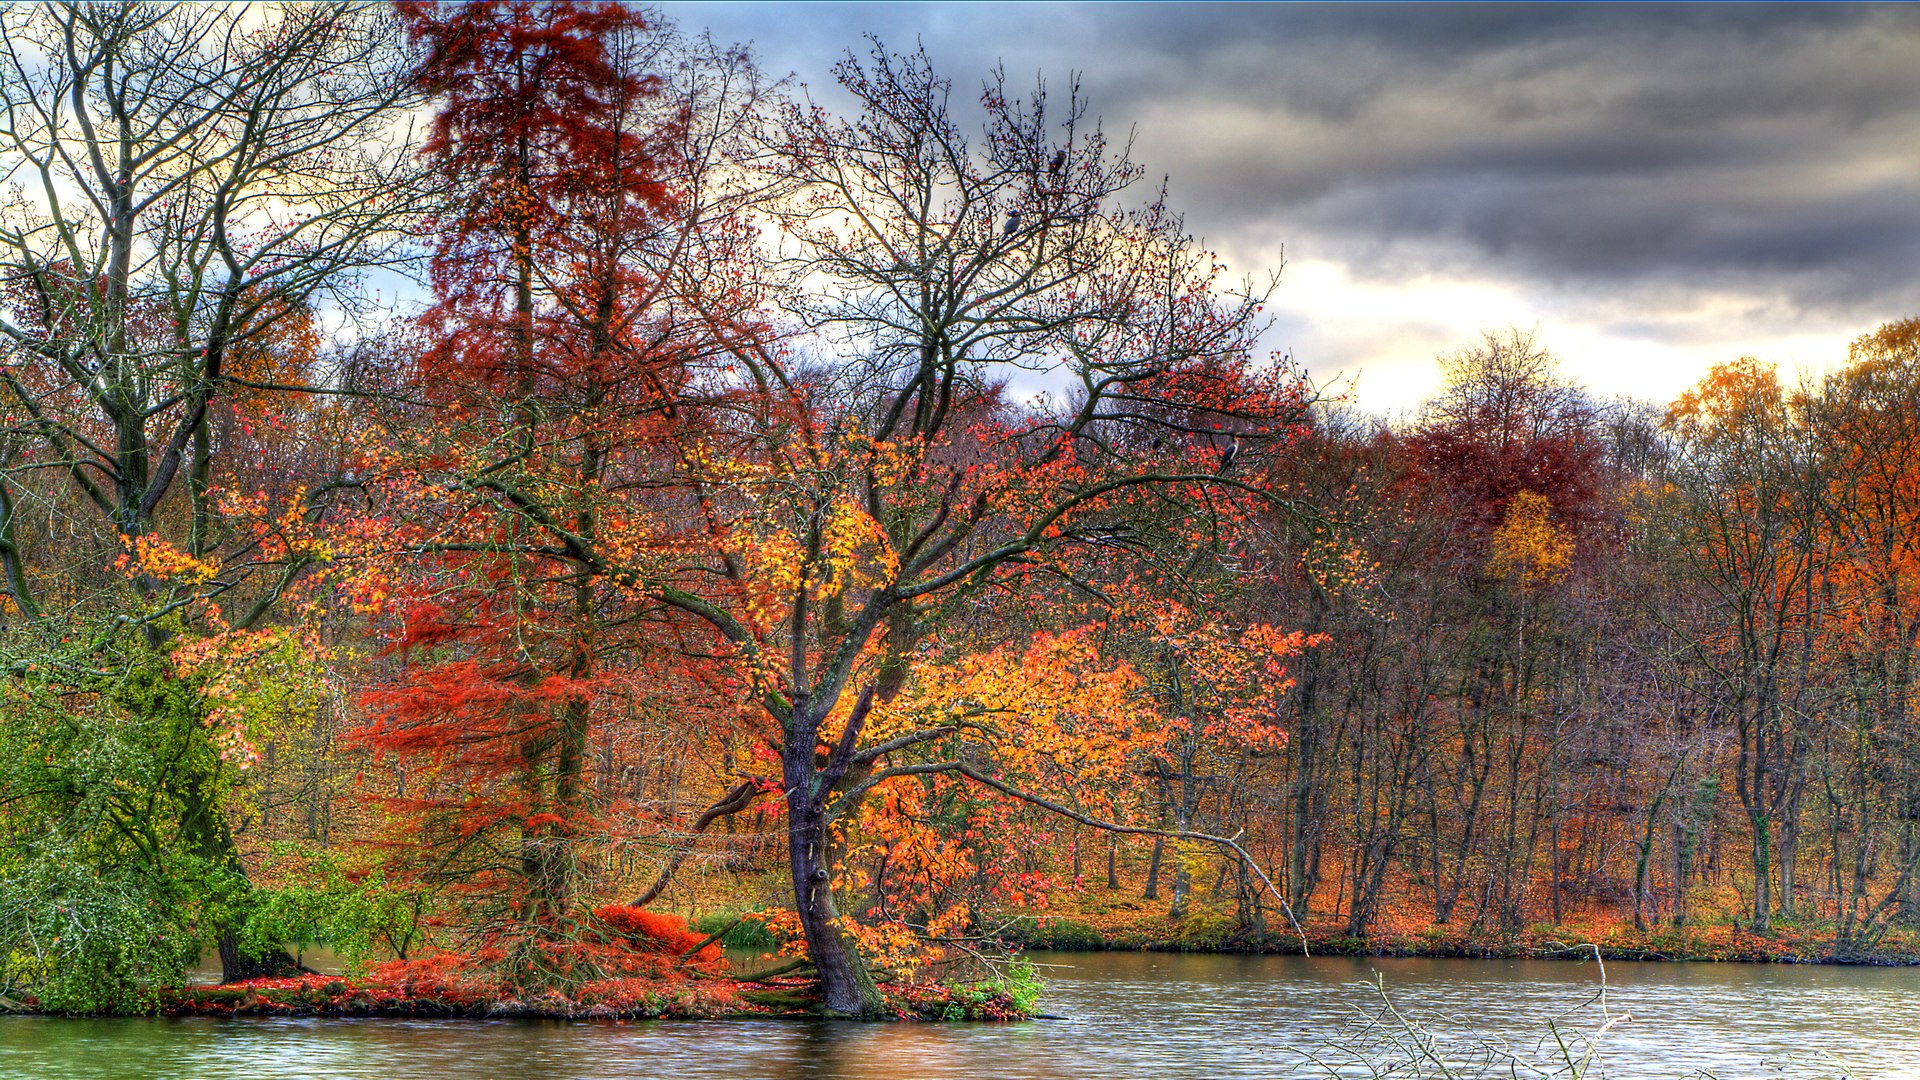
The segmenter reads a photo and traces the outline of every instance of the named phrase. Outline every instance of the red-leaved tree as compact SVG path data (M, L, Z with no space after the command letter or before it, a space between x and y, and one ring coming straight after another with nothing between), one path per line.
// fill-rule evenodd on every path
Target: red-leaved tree
M649 504L624 497L638 478L659 472L698 417L698 381L713 325L741 307L704 278L742 232L727 228L701 191L704 141L690 138L690 120L712 120L705 81L674 83L657 73L682 61L679 41L618 3L400 5L424 57L416 78L440 104L425 147L447 188L431 259L435 304L424 317L416 377L423 404L399 415L364 448L367 470L393 525L384 544L403 555L394 592L399 677L365 695L373 719L360 734L367 744L422 774L405 796L392 799L418 874L446 883L473 906L480 958L501 960L514 978L563 984L613 967L601 945L617 927L587 912L581 844L617 840L635 821L613 789L588 784L588 751L597 731L608 755L616 751L620 724L670 694L683 714L696 713L714 684L681 676L670 635L653 631L657 605L608 569L608 550L639 558ZM704 53L719 66L743 61Z

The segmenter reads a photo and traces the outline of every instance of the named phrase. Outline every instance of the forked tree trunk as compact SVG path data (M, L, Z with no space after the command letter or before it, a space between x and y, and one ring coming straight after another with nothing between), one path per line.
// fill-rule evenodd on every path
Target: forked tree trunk
M786 763L789 806L789 855L796 910L811 959L818 973L824 1006L830 1014L868 1019L880 1015L884 1002L856 946L841 921L832 894L832 851L826 811L811 795L812 763L804 759Z
M1683 824L1677 822L1674 826L1674 868L1672 925L1676 927L1686 927L1689 921L1688 892L1693 874L1694 848L1693 839Z

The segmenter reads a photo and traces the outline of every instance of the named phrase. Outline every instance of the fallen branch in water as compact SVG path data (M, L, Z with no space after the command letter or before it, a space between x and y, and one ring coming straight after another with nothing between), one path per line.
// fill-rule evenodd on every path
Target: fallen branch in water
M729 932L744 921L745 915L735 918L720 929L710 934L695 945L680 953L677 959L676 968L684 967L687 961L695 956L702 950L720 940Z
M760 982L790 974L813 966L811 960L806 958L798 958L765 971L754 973L750 975L744 974L732 977L742 982Z

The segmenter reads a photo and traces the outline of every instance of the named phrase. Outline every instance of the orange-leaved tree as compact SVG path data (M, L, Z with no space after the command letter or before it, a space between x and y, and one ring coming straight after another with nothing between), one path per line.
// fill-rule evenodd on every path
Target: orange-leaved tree
M845 59L836 72L855 109L843 120L810 103L791 105L774 132L767 169L791 334L781 342L730 337L744 395L729 421L688 438L681 483L698 512L683 517L678 535L689 557L648 586L653 595L713 626L762 704L785 787L789 865L798 919L829 1010L871 1016L881 1001L836 897L846 825L890 779L939 773L1037 804L1070 809L1018 784L989 739L969 742L967 724L919 711L923 724L903 720L907 688L937 672L942 630L1081 562L1126 555L1130 523L1148 500L1193 501L1210 492L1258 498L1247 464L1293 433L1304 395L1290 371L1254 358L1264 288L1225 289L1213 254L1195 245L1161 199L1125 200L1140 171L1085 120L1076 94L1061 111L1040 92L1021 102L997 79L983 89L984 131L971 136L950 112L951 87L921 54L898 56L876 46L870 59Z
M1781 825L1804 786L1804 761L1810 742L1803 727L1802 696L1811 688L1803 666L1794 662L1812 629L1818 546L1817 498L1825 483L1803 399L1788 398L1773 367L1747 358L1718 366L1673 404L1667 420L1676 453L1670 522L1681 569L1701 600L1677 623L1693 661L1692 691L1710 714L1726 718L1735 734L1734 789L1748 822L1753 861L1752 927L1765 932L1773 917Z
M890 779L940 773L1042 805L1050 800L1017 784L1021 726L951 756L970 728L929 710L901 713L945 626L1048 575L1121 552L1145 501L1262 497L1250 464L1292 433L1305 396L1290 370L1254 359L1264 289L1226 290L1212 254L1196 246L1161 200L1123 201L1139 170L1082 121L1077 100L1061 115L988 86L984 141L971 147L924 56L876 55L839 68L859 115L843 122L812 106L793 106L772 126L753 170L735 170L728 180L764 181L755 209L770 242L741 244L739 222L665 206L699 267L721 256L732 270L651 292L624 276L600 304L573 303L573 288L540 291L573 248L538 222L567 199L561 176L520 225L506 207L477 226L503 253L478 275L494 314L458 319L487 346L447 373L485 371L496 395L523 381L574 386L577 357L606 356L611 408L569 399L569 411L496 405L466 442L496 459L429 458L438 480L412 489L445 505L431 519L491 521L474 536L415 539L415 549L520 562L514 588L562 589L551 605L556 645L613 610L638 649L667 640L715 673L713 684L752 700L785 797L788 858L799 925L831 1011L873 1016L882 1004L851 926L835 903L847 827ZM561 777L580 726L563 715L604 679L571 660L583 647L571 644L551 657L509 656L516 688L554 680L561 716L524 726ZM574 809L525 815L517 834L547 847L579 823ZM497 718L533 713L504 699L485 703L505 760L533 760L510 739L524 730ZM651 335L595 338L590 311L648 312L619 324ZM490 141L507 191L528 185L504 136ZM385 723L427 731L435 707L425 702ZM604 472L556 479L552 461L599 461ZM512 365L550 350L567 363L524 376ZM1011 381L1035 377L1040 398L1018 401ZM496 5L473 10L517 20L530 12ZM1022 711L986 702L988 714L1019 717ZM560 619L570 587L577 621ZM612 436L626 449L588 451Z

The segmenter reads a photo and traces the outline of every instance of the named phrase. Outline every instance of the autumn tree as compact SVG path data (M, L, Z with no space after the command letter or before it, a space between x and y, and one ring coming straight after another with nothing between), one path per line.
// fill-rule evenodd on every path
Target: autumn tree
M131 672L167 672L203 639L232 641L272 627L295 580L325 560L317 548L271 540L324 508L291 486L269 508L249 489L222 489L253 433L223 422L238 407L261 415L293 397L342 391L310 344L317 314L345 323L362 312L356 286L366 271L404 261L405 192L419 200L405 135L404 41L384 8L330 2L264 11L231 6L45 4L10 8L0 18L0 99L8 119L1 135L15 182L0 217L7 292L0 320L0 396L6 418L0 491L0 563L10 604L6 627L13 674L91 626L99 658L69 671L76 681L63 692L121 701L136 732L149 725L153 753L178 766L148 779L160 835L196 854L220 880L245 881L224 798L245 756L162 752L180 708L168 673L151 698L115 696ZM243 954L232 931L244 886L233 903L206 916L229 978L260 971L260 958ZM218 705L183 689L206 733ZM327 474L304 478L319 493Z
M838 74L859 105L847 122L811 105L794 105L773 133L764 218L777 229L790 323L783 334L740 318L672 319L724 353L703 355L712 395L675 394L645 415L668 425L657 458L630 455L621 493L632 513L619 528L554 513L491 470L465 485L498 495L541 557L569 561L628 594L672 609L713 637L704 650L756 704L786 802L789 861L799 923L830 1010L872 1016L879 994L834 898L846 826L884 783L941 772L1019 799L1044 800L995 774L992 756L965 752L967 725L907 708L905 692L944 618L1074 553L1103 553L1124 530L1129 501L1151 492L1244 491L1240 472L1291 429L1301 398L1291 375L1252 360L1260 296L1222 293L1216 264L1159 202L1121 203L1139 171L1082 120L1077 100L1062 114L987 87L985 140L973 145L949 111L949 89L922 57L876 52L871 61L846 60ZM537 258L526 269L491 276L505 326L489 336L508 357L526 334L513 283L547 266ZM1027 405L1009 398L1006 376L1045 371L1070 387L1065 398ZM655 353L621 353L620 363L642 373Z
M1806 681L1798 660L1812 627L1817 545L1812 498L1822 481L1802 411L1792 409L1773 369L1748 359L1719 366L1671 407L1669 424L1676 438L1675 486L1681 502L1672 523L1680 530L1682 570L1690 582L1709 591L1700 621L1689 626L1688 643L1699 665L1698 691L1712 714L1738 734L1733 786L1748 820L1753 862L1752 922L1756 929L1767 930L1774 911L1774 872L1783 869L1781 839L1793 840L1806 779Z
M965 742L963 724L872 727L892 710L945 611L1115 534L1117 510L1139 491L1234 487L1232 455L1254 457L1295 418L1298 393L1282 372L1262 371L1247 356L1258 328L1258 296L1222 296L1211 255L1193 246L1160 202L1128 209L1119 200L1139 171L1083 120L1077 96L1056 112L1042 93L1022 103L998 80L984 89L985 134L973 142L949 110L950 88L923 56L875 50L871 58L843 60L836 74L857 105L845 121L808 102L788 110L773 149L785 191L768 212L780 229L795 317L835 359L809 372L773 346L743 338L734 356L763 403L734 432L716 433L686 481L709 515L696 537L710 554L653 587L660 599L708 622L727 640L766 708L781 764L795 904L829 1009L870 1016L880 1000L834 899L842 822L887 779L940 771L1010 792L987 759L941 755ZM1002 379L1024 371L1048 372L1071 388L1066 399L1022 408L1006 399ZM1154 434L1203 437L1198 459Z
M365 696L373 721L359 734L365 743L433 780L389 800L405 830L422 829L404 846L424 883L449 885L514 980L565 985L606 969L594 952L582 844L620 840L617 799L588 782L591 743L668 694L689 725L700 703L728 697L674 667L673 628L659 626L659 606L614 570L641 558L656 531L643 487L699 436L721 325L750 317L750 300L715 271L746 236L715 206L709 172L758 90L743 57L694 45L620 4L475 3L456 7L402 4L402 16L425 54L415 78L439 105L423 150L451 194L438 217L431 266L435 294L414 376L422 404L395 412L361 457L393 530L378 539L380 573L397 577L391 603L401 676Z
M1813 769L1826 805L1836 907L1837 945L1849 953L1869 951L1898 919L1913 924L1920 916L1920 835L1916 835L1915 790L1915 661L1920 649L1920 597L1915 544L1920 512L1920 323L1903 319L1854 342L1848 364L1816 387L1804 405L1826 481L1812 496L1818 529L1817 604L1828 612L1816 644L1832 690L1831 719L1820 728Z
M1445 578L1436 613L1456 627L1459 657L1446 676L1454 684L1440 715L1448 729L1446 743L1426 763L1428 845L1434 879L1436 921L1447 922L1482 859L1508 863L1495 874L1508 913L1520 870L1510 861L1529 862L1535 834L1521 831L1529 772L1524 767L1553 736L1540 691L1552 682L1541 662L1554 654L1553 641L1528 630L1538 622L1533 610L1572 567L1577 540L1596 540L1602 517L1600 455L1595 408L1585 394L1558 373L1555 359L1527 332L1485 333L1481 342L1442 360L1447 381L1407 440L1411 466L1406 480L1422 504L1417 512L1448 523L1435 554Z

